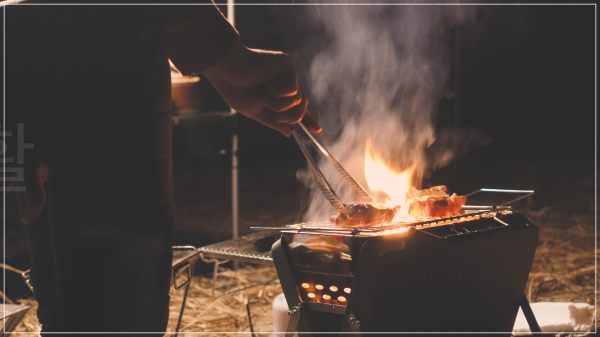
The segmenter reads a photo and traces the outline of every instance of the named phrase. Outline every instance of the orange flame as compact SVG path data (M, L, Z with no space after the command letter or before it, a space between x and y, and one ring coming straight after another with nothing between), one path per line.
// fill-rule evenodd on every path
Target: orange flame
M364 174L367 186L373 195L383 195L384 199L382 202L387 206L394 206L401 205L400 210L394 220L397 221L401 218L408 215L409 203L408 194L413 187L411 182L415 169L414 165L409 168L402 171L395 170L389 166L373 146L370 140L366 141L364 155Z

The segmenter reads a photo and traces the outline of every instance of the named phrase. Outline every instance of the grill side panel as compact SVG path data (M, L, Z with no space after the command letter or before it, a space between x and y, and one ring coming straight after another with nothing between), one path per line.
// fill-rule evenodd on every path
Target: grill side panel
M368 240L361 249L356 267L352 295L348 310L356 315L362 331L459 332L511 332L532 263L539 231L519 214L512 214L501 219L510 225L474 235L463 235L450 239L438 238L417 230L396 235L379 237ZM480 221L495 221L492 219L483 219Z

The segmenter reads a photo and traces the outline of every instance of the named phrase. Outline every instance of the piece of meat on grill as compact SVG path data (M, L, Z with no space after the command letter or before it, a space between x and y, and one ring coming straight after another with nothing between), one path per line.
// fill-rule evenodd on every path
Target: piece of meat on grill
M419 219L438 218L460 215L462 212L462 207L468 199L464 196L454 194L450 195L447 194L447 187L442 185L423 190L413 191L409 196L412 200L409 207L409 214Z
M448 197L448 190L447 186L443 185L439 185L437 186L433 186L429 188L419 190L413 189L408 193L407 198L411 200L417 199L422 201L430 198L443 197Z
M338 227L368 227L388 223L392 221L397 211L399 210L400 206L392 207L381 207L366 203L346 203L346 213L339 213L332 220L333 224Z

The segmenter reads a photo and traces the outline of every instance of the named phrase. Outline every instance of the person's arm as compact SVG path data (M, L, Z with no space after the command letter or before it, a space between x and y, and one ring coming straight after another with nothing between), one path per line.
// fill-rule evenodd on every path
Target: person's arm
M242 42L237 32L214 5L168 6L169 12L163 15L161 30L168 55L178 69L184 74L200 73L208 79L230 107L246 116L289 136L291 132L290 125L303 121L312 131L319 132L321 128L311 116L306 114L307 100L302 94L294 67L289 56L285 53L247 48Z
M154 8L159 19L160 31L168 56L178 69L185 75L198 74L224 58L233 51L236 46L241 43L238 33L211 1L194 5L160 6Z

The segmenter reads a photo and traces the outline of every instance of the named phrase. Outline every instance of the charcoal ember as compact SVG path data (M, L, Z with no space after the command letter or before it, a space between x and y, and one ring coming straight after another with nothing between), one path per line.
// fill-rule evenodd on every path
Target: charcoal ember
M334 225L338 227L366 227L389 223L390 223L401 206L390 207L392 208L385 207L381 207L366 203L346 203L346 213L339 213L333 220Z

